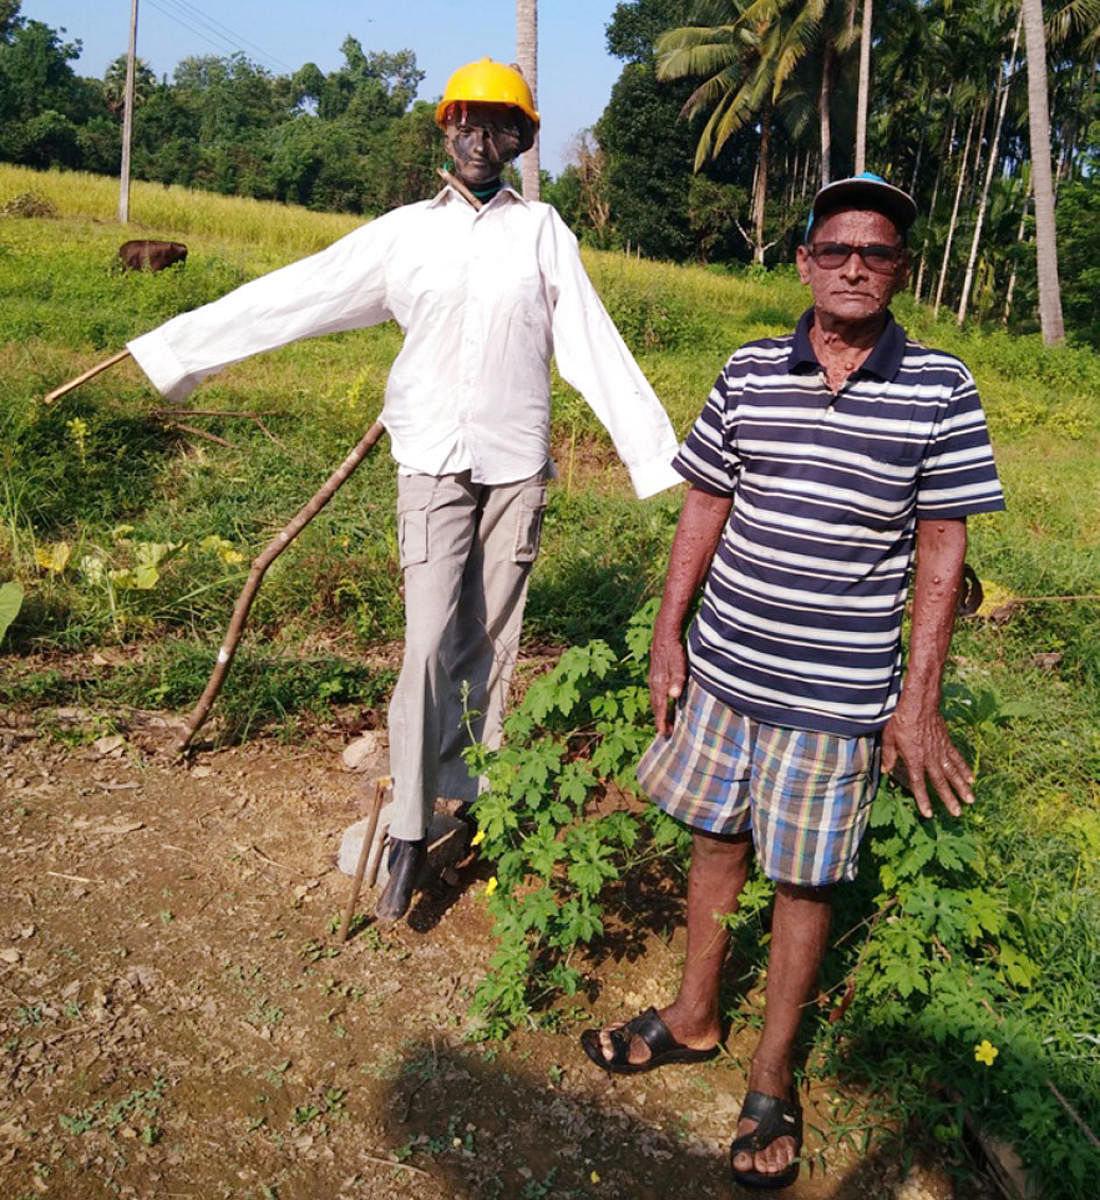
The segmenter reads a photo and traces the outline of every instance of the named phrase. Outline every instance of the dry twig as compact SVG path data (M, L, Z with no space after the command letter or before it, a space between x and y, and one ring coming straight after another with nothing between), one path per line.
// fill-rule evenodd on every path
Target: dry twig
M313 497L276 536L253 562L244 587L234 609L224 642L219 650L215 666L208 683L186 722L186 730L176 747L177 754L186 751L194 735L205 720L221 688L244 629L250 609L266 570L328 502L355 470L385 432L382 423L376 420L353 450Z

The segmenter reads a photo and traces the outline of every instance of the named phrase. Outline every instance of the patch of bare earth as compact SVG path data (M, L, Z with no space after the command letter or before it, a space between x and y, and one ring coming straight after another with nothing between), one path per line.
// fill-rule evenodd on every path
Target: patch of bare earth
M726 1151L739 1108L751 1031L731 1035L728 1055L702 1068L678 1067L630 1079L608 1079L590 1067L577 1044L576 1031L590 1020L615 1019L669 994L678 972L681 941L650 935L638 952L604 962L589 1019L563 1008L560 1028L521 1031L502 1046L468 1042L467 1000L492 951L481 894L488 871L475 861L461 868L461 885L421 897L408 925L384 935L365 921L343 947L333 934L350 885L334 866L341 831L358 816L367 777L344 770L337 739L300 749L261 743L200 755L188 766L171 762L164 722L135 720L126 734L72 750L40 740L12 717L1 731L0 802L0 1197L97 1197L385 1198L712 1198L740 1194L727 1182ZM825 1142L811 1129L806 1146L815 1164L786 1195L809 1199L890 1196L918 1200L979 1195L933 1168L913 1167ZM828 1131L835 1096L818 1088L806 1098L809 1125Z

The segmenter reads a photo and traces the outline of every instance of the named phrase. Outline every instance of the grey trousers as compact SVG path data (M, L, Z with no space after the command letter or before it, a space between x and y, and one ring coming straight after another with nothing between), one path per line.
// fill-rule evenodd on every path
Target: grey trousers
M473 484L469 472L443 476L413 475L398 478L398 539L405 589L406 633L402 669L389 706L389 744L394 803L389 833L398 839L417 840L425 834L437 797L470 801L477 795L478 781L470 777L460 752L475 739L495 748L500 742L504 709L517 652L530 570L537 555L547 496L544 473L516 483L496 485Z

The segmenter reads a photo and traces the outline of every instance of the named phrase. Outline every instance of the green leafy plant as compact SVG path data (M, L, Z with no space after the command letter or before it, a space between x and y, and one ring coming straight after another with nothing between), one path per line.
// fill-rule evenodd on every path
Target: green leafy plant
M648 692L643 679L655 607L652 602L633 618L627 630L625 652L619 655L602 639L569 649L550 672L533 681L522 703L506 720L504 745L497 752L478 746L467 752L467 764L489 784L475 807L483 855L496 863L496 874L485 889L498 943L488 973L474 992L473 1003L489 1036L501 1036L556 993L575 994L585 977L577 962L578 951L598 938L604 928L601 895L606 885L678 838L676 826L658 815L653 817L654 837L643 839L644 822L622 807L596 815L591 806L612 788L631 787L634 764L647 741Z
M8 581L0 586L0 641L1 643L8 629L18 614L22 605L24 597L24 588L16 581Z

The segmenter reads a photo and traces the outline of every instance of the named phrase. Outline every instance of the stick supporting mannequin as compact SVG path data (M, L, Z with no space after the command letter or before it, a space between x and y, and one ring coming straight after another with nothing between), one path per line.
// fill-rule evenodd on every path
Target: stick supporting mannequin
M131 356L129 349L124 349L99 363L57 388L47 393L43 399L44 403L49 404L68 393L102 372Z

